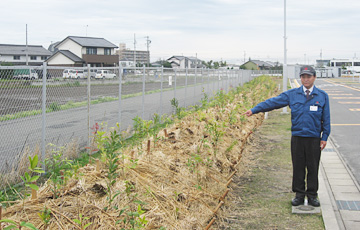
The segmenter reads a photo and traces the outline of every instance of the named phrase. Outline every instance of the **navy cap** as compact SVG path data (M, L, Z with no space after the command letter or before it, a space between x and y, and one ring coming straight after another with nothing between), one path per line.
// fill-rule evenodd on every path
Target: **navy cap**
M300 76L304 74L313 75L311 76L316 76L316 72L313 67L309 66L302 66L300 72Z

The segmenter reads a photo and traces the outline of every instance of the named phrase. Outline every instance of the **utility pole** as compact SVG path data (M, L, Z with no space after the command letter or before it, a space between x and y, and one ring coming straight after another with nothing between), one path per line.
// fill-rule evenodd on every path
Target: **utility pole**
M136 36L134 32L134 64L136 68Z
M244 51L244 64L246 61L246 51Z
M147 52L148 58L147 56L148 60L148 67L150 67L150 59L149 46L151 42L151 40L149 40L149 36L146 36L147 42Z
M26 51L25 49L26 55L26 65L28 65L28 36L27 27L27 23L26 26Z
M287 82L288 78L287 77L287 53L286 38L287 40L286 33L286 0L284 0L284 57L283 74L283 92L287 91ZM287 107L284 107L283 110L282 114L287 114Z

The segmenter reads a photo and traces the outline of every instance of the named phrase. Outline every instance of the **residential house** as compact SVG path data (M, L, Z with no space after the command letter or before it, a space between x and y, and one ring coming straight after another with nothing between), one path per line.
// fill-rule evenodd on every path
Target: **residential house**
M257 60L248 60L250 61L246 62L242 65L241 66L242 69L257 70L269 70L275 67L275 64L270 62L268 62Z
M88 37L68 36L52 48L57 51L47 60L48 65L57 66L76 66L80 67L90 64L91 67L106 67L117 66L119 62L119 56L115 54L115 49L117 46L103 38Z
M172 68L200 68L202 67L202 63L201 60L195 57L176 56L173 56L167 59L167 61L171 64Z
M45 60L49 57L50 57L52 53L43 47L39 45L27 45L29 46L24 45L2 44L0 44L0 63L11 63L14 65L25 65L27 64L33 66L38 66L42 65Z

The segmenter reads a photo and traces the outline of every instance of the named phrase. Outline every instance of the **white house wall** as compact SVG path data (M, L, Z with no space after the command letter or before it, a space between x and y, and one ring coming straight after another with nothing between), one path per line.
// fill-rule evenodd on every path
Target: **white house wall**
M71 65L75 63L70 59L60 53L57 54L48 61L48 65Z
M68 38L63 42L56 47L60 50L68 50L70 51L79 57L82 57L82 48L81 46L70 39ZM85 51L86 53L86 50Z
M26 62L26 56L20 56L20 59L21 60L14 60L14 56L19 56L19 55L4 55L6 56L0 55L0 62L6 62L15 63L13 64L18 63L22 63ZM37 56L37 59L35 60L30 60L30 55L28 55L28 63L34 63L43 62L46 60L41 60L41 56ZM31 56L33 56L32 54Z

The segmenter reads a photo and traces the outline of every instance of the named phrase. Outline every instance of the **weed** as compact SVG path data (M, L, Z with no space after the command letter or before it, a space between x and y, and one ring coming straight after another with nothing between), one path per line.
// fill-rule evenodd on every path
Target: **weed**
M119 216L126 214L126 215L123 219L116 222L116 224L118 224L122 223L126 225L130 225L132 227L129 229L134 230L143 229L146 225L148 222L145 216L141 217L141 215L145 213L140 204L138 204L137 209L137 210L133 212L131 211L125 213L125 212L128 207L125 208L120 211ZM126 230L123 228L121 228L121 230Z
M61 110L61 106L56 102L52 102L48 107L48 109L52 112Z

